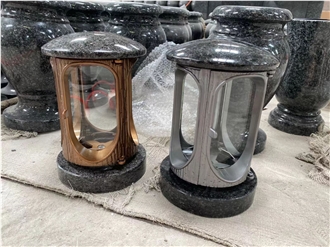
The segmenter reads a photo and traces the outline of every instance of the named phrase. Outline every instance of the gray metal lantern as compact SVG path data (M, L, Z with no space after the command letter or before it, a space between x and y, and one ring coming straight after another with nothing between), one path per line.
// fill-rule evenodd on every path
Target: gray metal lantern
M176 62L174 98L170 155L161 164L161 188L164 195L169 201L187 211L200 215L210 217L226 217L240 213L247 209L252 203L257 182L256 176L250 166L255 144L264 100L268 77L272 75L279 64L278 60L268 52L251 45L224 40L200 40L190 42L177 46L166 55L168 59ZM183 102L186 95L186 85L193 80L199 97L195 99L197 111L193 138L189 138L184 132L183 117L186 113Z

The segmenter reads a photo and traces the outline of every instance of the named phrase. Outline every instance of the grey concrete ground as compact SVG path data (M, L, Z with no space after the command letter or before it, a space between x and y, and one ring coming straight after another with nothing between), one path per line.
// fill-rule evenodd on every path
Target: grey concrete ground
M103 246L171 246L175 245L188 246L220 246L214 243L174 229L165 227L140 220L119 215L111 212L80 199L69 198L62 195L3 179L2 180L2 246Z

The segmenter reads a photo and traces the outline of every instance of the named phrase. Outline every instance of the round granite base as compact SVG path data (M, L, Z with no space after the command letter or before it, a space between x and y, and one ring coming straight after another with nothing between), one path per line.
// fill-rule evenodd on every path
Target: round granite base
M268 119L268 123L273 127L281 131L288 133L297 135L308 136L314 133L318 132L319 128L324 122L319 112L311 113L304 113L300 114L294 113L290 111L280 104L274 109L270 112Z
M261 129L259 128L257 135L256 143L254 151L254 155L261 153L265 148L267 137L266 133Z
M243 183L232 187L224 188L214 188L191 184L183 180L174 174L170 168L170 160L168 156L161 162L161 168L160 187L163 194L171 203L180 208L191 213L201 216L215 218L222 218L237 215L248 209L252 204L254 197L257 184L257 179L256 175L252 169L247 178Z
M39 108L37 107L33 108L21 107L18 103L5 109L3 113L4 121L5 126L12 129L35 132L41 133L53 131L60 129L60 123L59 116L57 110L53 110L47 111L44 106Z
M58 174L61 182L70 188L81 192L94 193L103 193L115 191L123 189L129 186L140 179L144 175L146 168L146 152L142 145L139 145L137 154L128 162L124 165L93 168L79 166L71 163L66 160L61 152L57 157L58 169Z

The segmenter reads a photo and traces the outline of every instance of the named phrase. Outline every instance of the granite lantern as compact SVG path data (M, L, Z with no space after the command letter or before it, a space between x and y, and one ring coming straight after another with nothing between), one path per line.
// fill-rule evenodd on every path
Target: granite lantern
M62 151L57 158L59 178L66 185L75 190L94 193L114 191L128 186L139 179L145 173L145 150L139 143L132 116L132 97L131 70L138 57L145 55L146 51L145 47L134 41L115 34L100 32L82 32L63 36L53 40L42 47L42 52L51 57L51 63L55 78L60 118ZM107 81L101 78L94 82L95 90L87 96L80 85L84 85L84 69L101 69L106 78L113 78L113 81ZM104 94L105 90L107 102L96 107L90 107L88 102L100 93ZM109 73L113 76L105 75L104 69ZM99 85L104 90L98 90Z
M163 195L171 202L182 209L195 214L208 217L229 217L240 213L249 208L252 204L257 183L257 176L250 167L256 140L267 84L268 77L272 76L279 64L278 60L268 52L252 45L226 40L205 39L188 42L175 47L167 53L167 58L176 62L173 114L170 150L169 156L162 161L160 185ZM193 128L193 139L183 132L183 102L186 95L185 86L188 82L188 77L196 83L199 94L195 100L197 104L196 122Z

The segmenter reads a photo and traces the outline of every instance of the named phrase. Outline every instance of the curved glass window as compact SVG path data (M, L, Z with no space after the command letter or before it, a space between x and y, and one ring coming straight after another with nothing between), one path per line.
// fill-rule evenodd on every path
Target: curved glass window
M71 120L74 134L78 141L85 149L96 150L102 150L113 141L116 135L117 117L116 94L116 82L114 74L109 70L103 66L85 65L72 65L65 71L65 83L68 85L70 94L69 98L71 109L71 115L69 119Z
M197 115L199 102L199 89L197 83L191 75L187 74L183 83L182 101L181 110L181 141L182 151L185 156L189 159L192 154L196 131Z
M261 92L264 87L259 85L264 85L264 78L260 77L238 77L227 81L224 85L218 87L214 93L213 102L213 122L209 131L209 136L211 137L210 152L210 157L213 167L217 170L229 167L235 164L242 156L248 145L254 147L254 143L255 139L249 137L252 125L253 123L255 126L255 119L258 118L260 113L254 111L254 106L257 97L262 98ZM247 155L252 157L252 153ZM248 151L250 153L252 149ZM255 135L255 133L250 134Z

